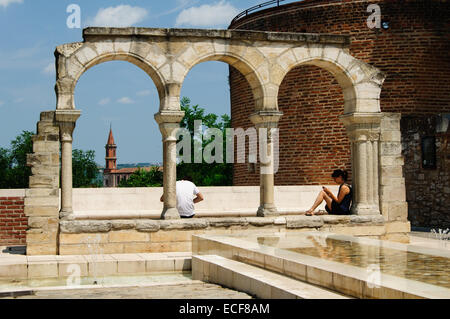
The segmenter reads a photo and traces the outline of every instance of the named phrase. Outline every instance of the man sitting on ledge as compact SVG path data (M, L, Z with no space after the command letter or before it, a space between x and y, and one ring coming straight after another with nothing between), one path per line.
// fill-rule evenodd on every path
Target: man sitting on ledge
M204 200L204 198L190 177L191 176L186 176L181 180L176 182L176 186L177 208L181 218L193 218L195 215L194 204L198 203ZM160 201L163 202L163 196L161 196Z

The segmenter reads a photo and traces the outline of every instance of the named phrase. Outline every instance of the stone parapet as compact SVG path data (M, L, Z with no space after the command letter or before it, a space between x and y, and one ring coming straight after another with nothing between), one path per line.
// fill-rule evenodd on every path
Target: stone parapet
M409 242L408 233L410 229L409 222L386 222L382 216L360 216L356 215L344 216L333 216L329 215L309 217L300 215L296 216L286 216L257 218L256 217L198 218L186 220L114 220L60 221L59 249L60 255L92 254L93 243L101 253L134 253L190 251L192 246L192 235L207 234L223 235L236 234L278 234L287 232L324 231L350 235L393 240L403 242Z

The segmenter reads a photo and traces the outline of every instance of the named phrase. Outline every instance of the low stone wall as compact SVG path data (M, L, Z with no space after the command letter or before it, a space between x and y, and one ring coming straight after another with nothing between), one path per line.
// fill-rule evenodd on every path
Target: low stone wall
M78 220L140 219L159 219L163 208L160 198L163 192L163 188L103 188L99 189L73 189L73 200L74 218ZM255 216L259 205L260 186L231 186L229 187L198 187L206 199L195 205L196 217ZM311 207L318 193L322 190L321 186L275 186L275 204L280 214L297 214L305 211ZM326 185L332 192L337 194L339 186L333 185ZM318 208L324 210L324 202Z
M26 244L26 232L28 224L28 219L24 213L24 203L25 191L21 189L14 189L12 190L0 190L0 246L7 245L22 245Z
M312 217L304 216L252 217L218 218L196 218L188 220L102 220L64 221L60 222L59 251L61 255L124 253L168 252L183 252L191 251L192 245L192 235L207 234L253 234L257 233L266 234L273 234L287 232L310 231L324 231L333 233L391 240L401 242L409 242L408 233L410 229L410 222L386 222L383 216L333 216L325 215Z

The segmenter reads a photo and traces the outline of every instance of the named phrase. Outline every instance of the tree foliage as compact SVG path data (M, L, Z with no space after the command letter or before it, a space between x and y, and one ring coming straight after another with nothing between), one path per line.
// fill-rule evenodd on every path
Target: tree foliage
M163 186L163 175L162 171L160 171L158 167L151 167L153 168L149 171L139 168L137 171L130 175L130 176L127 180L123 180L119 182L119 187L159 187Z
M232 164L224 163L215 163L209 164L204 161L201 163L194 163L194 155L192 151L191 158L191 163L180 163L177 167L177 175L179 180L185 176L190 176L195 184L201 186L227 186L232 185ZM231 120L229 116L225 114L221 116L219 121L219 115L208 113L198 105L190 106L191 102L189 98L183 97L181 101L181 109L185 112L185 116L180 125L182 128L186 128L190 133L193 138L194 134L194 120L201 120L203 125L208 128L216 128L222 131L224 140L222 145L226 146L225 141L226 138L225 129L231 127ZM203 139L203 148L214 140L214 138L207 140ZM192 138L191 141L191 149L194 150L194 139ZM225 146L223 158L225 159Z
M100 186L95 182L98 172L97 164L95 162L95 151L91 150L85 151L75 149L72 153L72 161L73 183L73 187L76 188L92 187L96 187Z
M29 184L29 177L31 174L31 168L27 166L27 154L32 152L32 139L33 133L29 131L24 131L12 141L10 149L0 148L0 188L12 189L15 188L28 188Z
M28 131L24 131L12 141L9 149L4 148L0 148L0 189L29 188L29 178L31 175L31 168L27 166L27 155L33 152L32 140L33 132ZM73 183L74 187L85 187L100 186L95 184L95 179L97 176L97 165L94 160L95 156L95 151L87 151L73 150Z

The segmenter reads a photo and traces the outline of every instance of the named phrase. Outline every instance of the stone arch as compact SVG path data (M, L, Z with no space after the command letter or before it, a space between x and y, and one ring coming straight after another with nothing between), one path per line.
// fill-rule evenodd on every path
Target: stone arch
M278 89L286 75L293 69L301 65L313 65L327 70L334 76L342 88L344 96L344 114L348 114L356 112L373 113L381 112L380 104L380 100L381 87L386 76L376 68L355 58L349 54L342 48L338 46L317 44L304 44L304 45L286 50L276 60L271 70L271 85L277 89L277 97L278 95Z
M254 57L259 54L256 49L242 45L238 46L219 41L216 41L209 44L209 50L205 50L199 55L199 51L195 47L195 45L189 47L176 59L175 63L182 65L182 72L180 72L176 81L181 83L180 87L182 86L187 75L195 66L201 63L209 61L218 61L226 63L239 71L247 80L251 88L253 93L255 109L256 111L264 109L266 93L265 95L263 82L264 78L257 69L258 65L248 59L249 55ZM268 59L261 55L261 64Z
M160 101L162 101L165 95L165 81L155 65L157 65L157 59L149 60L148 56L144 57L141 55L139 50L133 50L133 42L129 40L128 45L132 47L128 50L117 48L115 43L111 42L104 43L86 44L80 43L79 47L71 53L65 48L58 47L56 52L57 78L55 89L57 97L57 109L75 109L74 96L76 85L81 76L88 70L94 66L105 62L114 61L126 61L135 65L149 75L156 87L159 95ZM149 47L146 52L150 51Z

